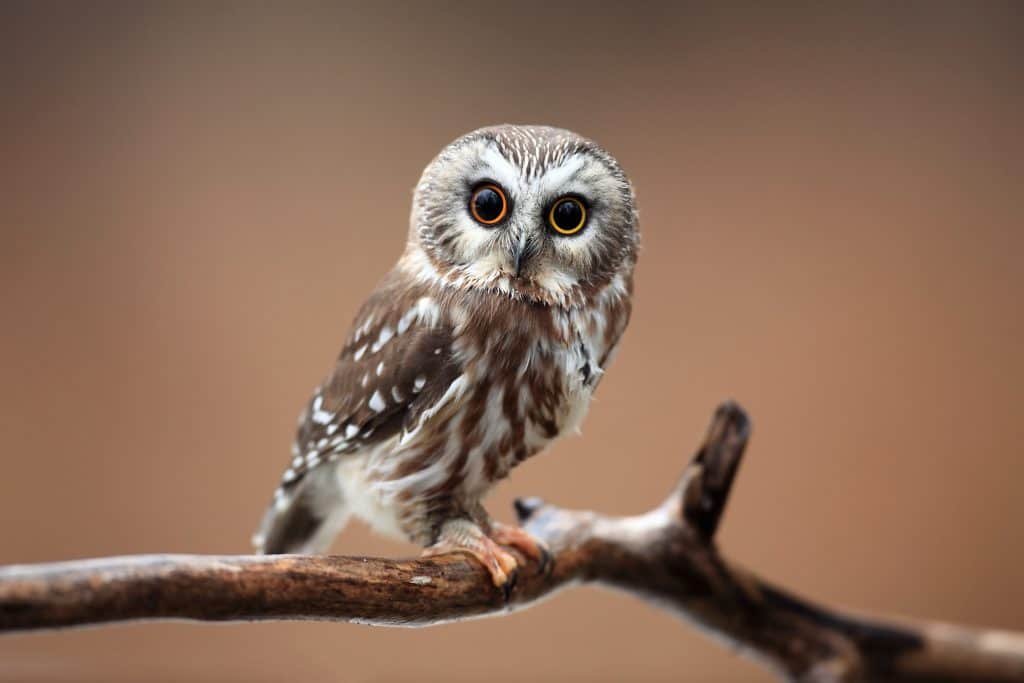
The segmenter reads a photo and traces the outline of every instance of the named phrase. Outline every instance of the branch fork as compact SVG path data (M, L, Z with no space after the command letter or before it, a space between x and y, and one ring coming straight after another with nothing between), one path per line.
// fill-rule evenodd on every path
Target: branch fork
M419 559L395 560L362 557L149 555L0 568L0 633L134 620L185 619L205 621L326 620L397 626L425 626L454 620L493 615L525 607L560 588L579 583L597 582L639 597L735 645L740 652L765 664L785 679L813 683L850 683L862 681L1024 681L1024 635L927 623L898 622L858 616L823 607L773 585L726 559L713 542L751 432L748 416L737 404L726 402L716 410L702 444L664 503L643 515L613 518L592 512L564 510L535 498L518 499L514 506L521 525L548 546L554 560L549 568L523 557L516 586L507 593L494 586L488 573L473 559L458 553Z

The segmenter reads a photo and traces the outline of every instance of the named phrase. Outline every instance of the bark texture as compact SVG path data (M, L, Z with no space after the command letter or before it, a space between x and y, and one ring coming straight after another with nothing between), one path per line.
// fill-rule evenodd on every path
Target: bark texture
M713 541L749 436L749 421L742 408L728 402L717 409L704 441L664 503L642 516L613 518L587 511L567 511L535 499L517 500L516 510L523 527L547 543L555 560L546 571L524 559L515 586L507 595L494 587L486 571L467 556L456 554L425 559L395 560L355 557L154 555L0 568L0 632L47 629L130 620L185 619L208 621L327 620L398 626L425 626L452 620L498 614L526 606L560 588L593 581L625 591L688 620L775 670L783 679L812 682L899 681L1024 681L1024 635L922 622L902 622L850 614L818 605L769 583L724 558Z

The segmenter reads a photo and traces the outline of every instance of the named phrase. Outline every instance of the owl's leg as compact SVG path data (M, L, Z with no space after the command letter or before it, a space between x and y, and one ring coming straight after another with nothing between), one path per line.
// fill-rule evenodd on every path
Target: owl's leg
M508 592L514 584L518 563L515 557L490 538L478 524L469 518L461 517L445 521L442 525L436 542L424 551L424 557L459 551L469 553L479 560L491 575L494 584Z

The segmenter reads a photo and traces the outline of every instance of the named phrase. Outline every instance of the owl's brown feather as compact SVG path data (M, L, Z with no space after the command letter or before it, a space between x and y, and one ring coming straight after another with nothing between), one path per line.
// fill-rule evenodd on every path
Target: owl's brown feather
M309 475L315 470L332 467L337 460L392 440L401 430L413 428L425 410L435 405L461 371L452 353L452 329L442 318L435 301L427 295L428 287L415 285L397 269L388 275L359 311L352 325L352 332L328 377L315 393L300 418L290 467L286 469L271 509L257 537L263 552L283 552L302 547L330 512L319 499L340 497L327 489L334 484L329 477L310 488Z
M384 442L415 422L422 411L435 403L459 374L461 366L452 353L452 329L441 313L437 299L429 295L429 288L412 282L397 268L384 281L362 307L353 324L353 331L328 377L315 394L300 425L297 438L304 455L323 450L324 454L350 452Z

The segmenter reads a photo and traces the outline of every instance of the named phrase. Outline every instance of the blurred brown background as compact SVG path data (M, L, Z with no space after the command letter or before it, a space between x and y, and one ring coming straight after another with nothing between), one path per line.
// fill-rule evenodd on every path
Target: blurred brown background
M481 125L508 121L566 126L597 139L618 157L638 187L644 237L633 324L580 437L564 440L503 483L488 505L507 520L514 495L538 494L568 505L626 514L651 507L675 480L718 399L735 396L753 413L756 434L721 533L721 544L734 558L789 587L836 605L1024 630L1020 569L1024 556L1024 310L1023 11L1020 4L907 3L777 7L700 5L410 4L385 8L315 4L5 4L0 16L0 440L0 564L148 552L241 553L286 462L295 415L334 357L356 307L403 247L411 188L424 164L451 138ZM584 588L510 617L413 631L326 624L138 625L0 639L0 680L196 681L623 680L766 681L765 672L672 619L620 595ZM335 546L340 553L403 554L412 551L352 527Z

